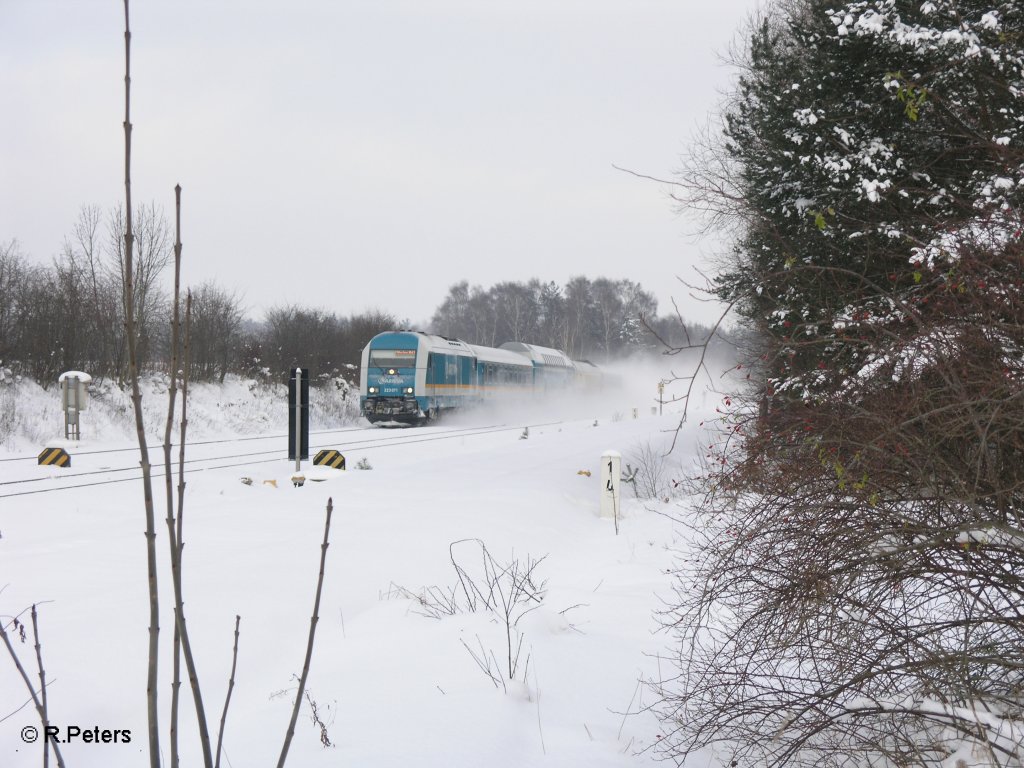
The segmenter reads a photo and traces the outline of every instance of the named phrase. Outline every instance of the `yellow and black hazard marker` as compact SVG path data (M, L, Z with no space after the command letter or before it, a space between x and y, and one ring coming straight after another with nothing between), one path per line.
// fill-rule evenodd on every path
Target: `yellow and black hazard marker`
M38 464L62 467L70 467L70 456L63 448L46 448L38 455Z
M345 470L345 458L341 453L336 450L330 449L326 449L318 452L313 459L313 465L325 465L333 468Z

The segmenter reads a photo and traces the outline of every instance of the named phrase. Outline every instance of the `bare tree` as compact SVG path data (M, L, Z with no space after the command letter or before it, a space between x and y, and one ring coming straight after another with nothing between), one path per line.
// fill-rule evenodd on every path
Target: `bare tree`
M223 382L228 372L233 369L239 356L242 340L242 323L243 317L241 299L237 293L228 290L213 281L206 281L193 290L191 354L190 378L197 381L215 381Z
M123 370L124 343L123 330L118 324L119 312L120 279L109 267L109 261L101 231L103 216L99 206L83 206L69 236L65 237L62 254L64 262L78 285L84 305L81 310L83 328L86 332L87 364L79 367L99 375L114 375Z
M539 343L545 346L556 348L563 348L566 324L566 313L565 302L561 288L552 281L542 284L537 281L536 291L539 316L538 323Z
M57 741L50 739L47 731L50 723L47 700L47 684L43 663L39 635L36 605L31 605L31 618L35 653L40 686L37 691L18 655L11 638L11 630L25 643L25 627L19 616L13 616L6 626L4 621L0 620L0 637L18 673L30 694L30 698L35 707L43 729L43 756L44 768L48 765L50 749L53 750L59 768L64 768L65 764Z
M581 359L586 357L589 352L587 333L588 320L594 303L590 282L585 277L575 276L567 283L565 288L566 324L565 337L562 348L571 357Z
M156 531L151 469L142 410L142 396L139 384L138 329L136 286L131 181L130 56L129 0L124 0L125 50L124 175L125 196L123 246L118 263L122 275L123 297L123 312L128 353L128 379L130 384L142 473L146 527L147 571L150 622L147 673L147 724L150 764L151 768L160 768L158 693L159 625L159 597L156 561Z
M162 212L153 202L127 214L128 208L117 207L111 212L108 225L110 236L108 267L113 279L122 286L130 275L132 299L130 304L133 324L137 334L136 351L137 364L142 367L151 359L159 318L163 316L167 300L161 289L161 279L173 256L170 229ZM131 217L132 253L128 252L121 234L128 230L126 218Z
M26 267L17 242L13 240L7 243L0 243L0 357L5 356L10 340L15 312L15 299L17 288L23 278Z
M174 612L175 620L174 645L175 684L178 678L178 649L184 659L193 696L202 752L206 768L212 768L213 762L211 742L204 704L185 614L181 573L181 560L183 549L182 521L184 509L183 483L179 463L179 490L175 512L172 466L172 437L179 370L182 370L183 387L187 388L188 379L187 372L179 367L179 347L181 323L179 311L181 252L181 188L179 184L175 189L176 204L175 208L174 279L171 326L170 383L168 393L168 406L163 447L166 506L166 522L170 555L171 573L175 602ZM177 766L177 688L172 693L172 765ZM181 429L181 446L185 444L187 422L183 417ZM191 309L191 294L186 309L186 319Z
M30 280L31 270L15 239L6 243L0 243L0 360L10 361L17 349L24 312L29 308L25 306L25 297L26 283Z
M502 341L514 341L530 343L537 341L538 308L533 290L526 284L514 282L503 282L493 286L490 292L492 305L498 319L498 335Z
M52 311L54 297L59 295L58 278L54 271L37 268L25 274L19 286L18 295L15 305L18 314L14 352L30 375L45 388L53 384L63 367L64 359L64 331L59 314Z
M284 768L294 731L308 677L315 640L315 635L319 617L319 610L323 585L327 550L329 546L329 533L334 501L329 497L326 509L324 536L321 548L321 554L319 571L305 657L289 725L284 740L278 762L278 768Z
M448 294L433 315L431 326L435 333L448 337L470 337L466 330L469 326L470 302L470 290L468 281L463 280L453 285L449 289Z

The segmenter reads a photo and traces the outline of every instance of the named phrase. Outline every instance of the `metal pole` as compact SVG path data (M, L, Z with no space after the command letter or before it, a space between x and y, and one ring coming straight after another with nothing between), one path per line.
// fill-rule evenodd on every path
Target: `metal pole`
M70 382L74 392L74 412L75 413L73 434L76 441L80 440L80 430L79 411L80 413L79 390L80 383L78 377L72 377Z
M62 406L65 418L65 440L69 439L70 435L70 424L68 406L69 408L68 385L68 379L66 377L60 381L61 389Z
M302 420L301 416L302 402L301 396L302 392L302 368L297 368L295 372L296 388L296 405L294 413L295 425L295 445L296 473L301 471Z

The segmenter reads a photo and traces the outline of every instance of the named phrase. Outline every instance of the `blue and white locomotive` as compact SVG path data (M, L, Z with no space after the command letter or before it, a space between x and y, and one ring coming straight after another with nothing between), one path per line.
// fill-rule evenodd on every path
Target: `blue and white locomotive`
M497 400L505 402L565 388L578 383L583 369L559 350L513 342L505 343L499 348L471 345L460 340L414 331L396 331L377 334L362 351L360 412L372 423L383 422L417 423L435 419L446 412ZM588 364L585 374L590 380L597 374L595 366Z

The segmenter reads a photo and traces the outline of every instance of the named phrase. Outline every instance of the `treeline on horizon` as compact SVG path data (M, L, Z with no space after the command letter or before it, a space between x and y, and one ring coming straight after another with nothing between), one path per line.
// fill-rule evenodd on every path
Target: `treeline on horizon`
M124 211L119 207L106 212L96 206L83 207L59 253L50 264L39 264L22 251L16 239L0 243L0 365L47 387L65 370L82 370L95 377L123 381L128 374L122 291ZM655 353L665 350L664 342L678 346L703 339L711 329L690 325L684 330L678 317L658 317L656 299L633 281L574 277L564 286L534 279L525 283L503 282L486 289L463 282L453 285L424 330L486 346L496 346L506 341L519 341L562 349L571 357L601 363L643 351ZM299 365L321 379L338 375L355 382L362 348L380 331L410 328L410 321L384 309L346 315L319 308L293 305L271 308L261 320L247 317L241 292L209 280L191 289L189 372L192 381L223 381L228 374L274 378ZM173 234L162 211L151 203L136 210L134 225L136 257L134 314L139 332L139 359L142 370L165 371L169 348Z

